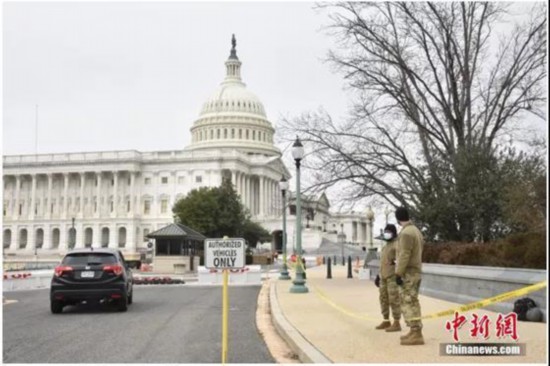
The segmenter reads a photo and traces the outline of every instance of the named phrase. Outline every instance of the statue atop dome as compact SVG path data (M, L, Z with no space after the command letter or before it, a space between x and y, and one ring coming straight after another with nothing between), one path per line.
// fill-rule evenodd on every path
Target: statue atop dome
M236 39L234 34L232 34L232 41L231 39L232 46L230 54L229 59L234 59L238 60L238 58L236 54Z

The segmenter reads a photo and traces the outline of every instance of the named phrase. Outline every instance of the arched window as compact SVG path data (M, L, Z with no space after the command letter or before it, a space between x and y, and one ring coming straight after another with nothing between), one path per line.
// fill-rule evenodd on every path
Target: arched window
M12 237L10 228L3 231L3 248L9 248L11 244L11 237Z
M20 230L19 239L19 249L23 249L26 248L27 244L27 231L26 229L22 229Z
M35 247L38 249L42 248L44 243L44 233L43 229L40 228L36 230L35 237Z
M59 247L60 241L60 231L58 228L54 228L52 231L52 247L55 249Z
M105 248L108 247L109 243L109 228L105 227L102 229L101 236L101 246Z
M119 227L118 238L118 247L120 248L124 248L126 245L126 229L125 227L121 227L120 229Z
M85 231L85 235L84 246L88 248L92 247L93 239L93 232L92 228L86 228Z

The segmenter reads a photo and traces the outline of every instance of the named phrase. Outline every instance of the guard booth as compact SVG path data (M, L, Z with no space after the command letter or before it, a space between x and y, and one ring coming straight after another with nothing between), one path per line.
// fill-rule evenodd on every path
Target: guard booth
M153 272L157 273L174 274L183 274L197 272L198 267L200 262L200 258L204 256L204 240L207 237L183 224L173 223L147 235L146 237L154 240Z

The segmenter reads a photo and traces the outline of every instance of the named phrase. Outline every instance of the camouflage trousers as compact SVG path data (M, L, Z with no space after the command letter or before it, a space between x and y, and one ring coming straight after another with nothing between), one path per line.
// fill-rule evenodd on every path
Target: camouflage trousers
M421 315L421 310L418 298L419 291L421 280L421 273L405 273L403 277L403 285L399 286L399 292L402 310L406 324L410 327L420 329L422 328L422 323L420 319Z
M390 309L395 320L399 320L401 316L401 311L400 298L399 293L398 286L395 281L395 274L385 279L380 278L379 296L381 311L384 319L389 319Z

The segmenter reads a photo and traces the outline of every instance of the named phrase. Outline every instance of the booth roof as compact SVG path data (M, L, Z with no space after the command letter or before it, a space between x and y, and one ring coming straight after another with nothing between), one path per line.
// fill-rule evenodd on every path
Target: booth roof
M176 223L172 223L162 228L147 235L148 238L154 239L168 237L179 237L188 239L203 240L207 238L200 233L182 224Z

